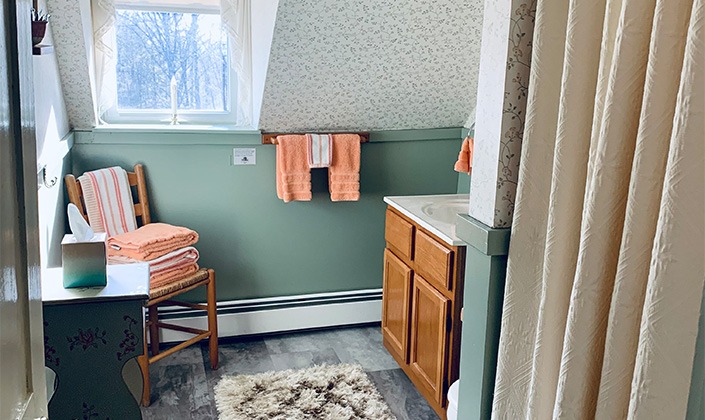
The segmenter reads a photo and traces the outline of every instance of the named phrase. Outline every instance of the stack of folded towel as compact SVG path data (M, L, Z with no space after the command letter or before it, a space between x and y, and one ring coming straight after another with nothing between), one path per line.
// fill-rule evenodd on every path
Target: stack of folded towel
M161 223L150 223L136 230L110 237L107 242L108 262L113 263L123 263L148 262L150 269L150 284L152 288L159 287L171 282L181 279L196 272L199 268L198 263L199 253L192 245L198 241L198 235L195 231L182 227Z
M198 234L194 231L186 228L160 223L151 223L137 228L131 192L126 171L118 166L85 173L78 179L82 187L89 223L94 231L108 233L107 248L108 262L113 264L143 262L148 262L150 269L150 287L155 288L182 279L196 272L199 268L198 263L199 253L193 246L198 240Z
M312 197L310 169L327 167L329 172L329 189L332 201L358 201L360 196L360 185L359 181L360 165L360 137L356 134L307 134L305 135L281 135L277 137L278 145L276 149L276 176L277 196L285 202L296 201L310 201Z

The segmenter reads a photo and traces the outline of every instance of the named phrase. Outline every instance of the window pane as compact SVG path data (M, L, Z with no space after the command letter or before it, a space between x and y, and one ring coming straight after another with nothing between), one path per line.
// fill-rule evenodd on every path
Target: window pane
M118 109L167 110L171 108L170 83L173 75L177 81L177 102L180 110L229 111L229 67L227 37L221 25L219 15L188 13L130 10L117 10L116 22L117 62L117 87Z

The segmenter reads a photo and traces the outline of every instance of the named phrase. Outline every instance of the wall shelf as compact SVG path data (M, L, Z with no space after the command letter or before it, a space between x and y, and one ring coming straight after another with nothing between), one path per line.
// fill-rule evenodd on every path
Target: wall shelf
M32 51L33 55L37 56L40 55L46 55L53 54L54 50L54 46L52 45L44 45L41 44L33 46Z

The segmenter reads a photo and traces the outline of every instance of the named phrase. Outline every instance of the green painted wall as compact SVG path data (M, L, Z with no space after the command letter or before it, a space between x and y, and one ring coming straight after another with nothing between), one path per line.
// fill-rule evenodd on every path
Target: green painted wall
M466 215L458 215L456 229L458 237L468 243L466 253L464 299L464 320L462 326L462 336L458 406L458 418L465 420L490 419L495 379L500 328L510 230L506 229L493 229Z
M201 263L216 270L219 300L225 300L376 288L381 288L385 205L382 200L384 195L401 195L455 193L458 179L452 168L461 143L460 129L373 133L372 142L362 145L361 170L361 200L353 203L332 203L329 198L326 169L313 170L312 178L314 199L310 202L285 203L275 197L275 147L270 145L209 144L209 134L193 134L187 144L150 144L156 134L130 133L131 144L120 143L119 136L99 136L92 140L79 135L72 151L73 171L78 173L112 165L128 168L137 163L145 164L152 212L156 220L189 227L199 232L200 240L197 247L201 253ZM256 147L257 166L231 166L232 147ZM201 299L202 295L193 295L192 299Z

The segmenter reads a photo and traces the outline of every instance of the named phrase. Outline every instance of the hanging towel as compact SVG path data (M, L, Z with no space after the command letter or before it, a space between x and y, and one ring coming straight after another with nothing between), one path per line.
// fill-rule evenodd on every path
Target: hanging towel
M454 166L454 170L458 172L466 173L470 174L472 170L472 166L474 143L474 139L468 136L464 139L461 147L461 151L459 152L458 159Z
M126 170L119 167L111 167L85 173L78 178L83 193L86 210L91 228L96 232L106 232L108 237L132 231L137 228L132 197Z
M307 140L305 135L281 135L277 137L276 156L276 176L277 196L285 202L296 201L310 201L312 197L311 188L311 178L306 149Z
M307 144L308 163L310 168L324 168L329 167L332 160L332 135L328 134L306 134Z
M171 252L148 262L150 273L150 283L152 287L158 287L167 283L193 273L199 269L197 262L199 258L199 253L195 248L189 246ZM119 255L113 255L108 258L109 264L123 264L141 262L139 260Z
M115 256L121 256L143 261L150 261L160 257L178 249L193 245L197 242L199 237L196 232L184 227L174 226L163 223L151 223L141 227L134 231L125 233L108 238L107 243L107 254L109 258Z
M329 188L332 201L359 201L360 193L359 175L360 171L360 136L356 134L336 134L332 136L333 138L333 158L329 170Z

